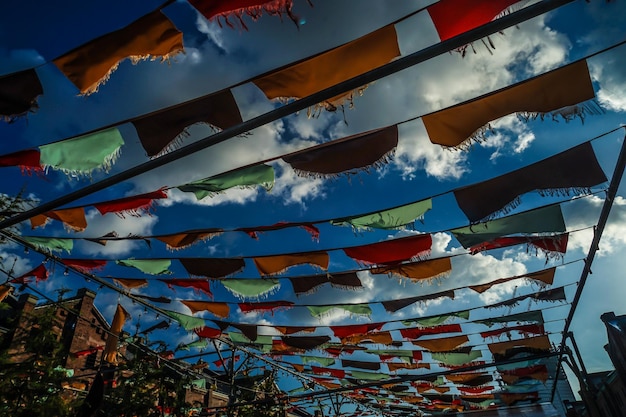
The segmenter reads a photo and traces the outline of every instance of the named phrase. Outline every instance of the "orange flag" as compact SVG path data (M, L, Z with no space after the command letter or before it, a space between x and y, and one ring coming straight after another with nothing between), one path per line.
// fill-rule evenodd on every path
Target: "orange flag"
M116 70L121 61L129 57L133 63L149 58L165 60L172 56L184 51L182 34L161 11L157 10L133 22L122 29L106 34L72 50L53 61L56 66L76 85L82 94L90 94L96 92L101 84L107 81L111 73Z
M126 320L130 317L127 311L119 304L118 304L111 326L111 332L108 336L103 354L104 360L115 365L118 361L117 356L117 347L120 333Z
M268 99L288 99L305 97L384 65L400 55L396 32L394 25L389 25L343 45L262 76L252 81L264 92ZM317 106L328 110L333 111L347 100L352 101L354 91L336 96Z
M324 270L328 270L329 260L329 255L325 252L313 252L309 253L306 253L257 257L253 259L256 266L260 274L264 276L280 274L288 269L289 267L302 264L309 264L314 265Z
M576 116L583 117L585 113L599 112L593 105L583 102L593 99L595 95L586 61L582 60L516 84L448 108L423 116L422 119L432 143L450 147L457 147L482 139L489 128L488 123L501 117L518 112L522 118L527 119L539 116L543 118L546 113L551 113L554 119L558 114L568 121Z
M223 318L228 317L229 313L229 307L227 303L219 302L210 302L187 300L181 300L181 302L191 310L192 314L202 311L208 311L218 317Z
M59 210L47 212L30 218L31 226L32 229L45 225L51 218L62 222L66 228L78 232L83 231L87 226L84 210L85 209L81 207Z

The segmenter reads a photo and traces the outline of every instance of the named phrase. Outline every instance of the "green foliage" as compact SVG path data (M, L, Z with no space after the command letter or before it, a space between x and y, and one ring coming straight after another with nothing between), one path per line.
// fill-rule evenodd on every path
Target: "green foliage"
M144 352L136 348L132 348L132 352L128 352L126 361L118 370L117 386L108 391L100 415L110 417L126 416L143 417L161 416L161 410L170 410L170 416L186 416L185 411L190 405L185 403L185 388L188 384L188 380L171 369L161 365L155 356Z
M274 373L270 373L263 378L252 384L250 389L242 389L237 396L239 402L250 402L254 401L258 403L251 405L244 405L236 408L233 414L239 417L283 417L285 414L284 404L276 400L283 394L276 384Z
M29 314L24 316L26 328L31 330L24 347L24 352L19 356L11 355L6 351L0 355L0 415L40 417L55 416L62 417L71 415L71 404L69 399L63 395L62 383L67 380L65 372L60 366L63 359L63 347L52 328L61 326L53 309L46 309L36 314Z

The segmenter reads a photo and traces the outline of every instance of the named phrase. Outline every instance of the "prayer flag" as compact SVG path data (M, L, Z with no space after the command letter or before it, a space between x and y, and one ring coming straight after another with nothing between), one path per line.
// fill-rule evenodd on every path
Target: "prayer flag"
M98 91L99 86L108 80L112 72L116 70L121 60L128 58L134 63L148 58L166 60L175 55L184 51L182 34L159 9L142 17L123 28L99 37L53 60L54 64L75 84L82 94L90 94Z

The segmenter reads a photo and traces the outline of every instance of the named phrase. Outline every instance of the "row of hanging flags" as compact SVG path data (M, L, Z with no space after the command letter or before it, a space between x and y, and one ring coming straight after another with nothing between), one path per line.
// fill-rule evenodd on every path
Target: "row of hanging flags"
M421 117L431 142L448 147L463 147L483 138L490 127L489 123L503 116L515 113L524 120L543 118L547 115L555 119L561 117L566 120L602 111L593 100L595 96L586 61L581 60L530 79ZM119 156L124 140L117 125L83 135L0 156L0 167L18 166L25 172L42 172L50 168L70 174L87 176L97 169L108 170ZM206 123L221 130L243 122L232 94L229 89L128 120L134 127L144 149L149 156L156 156L173 148L186 134L187 128L196 123ZM309 176L332 177L365 169L385 163L398 145L397 123L388 127L354 135L289 155L285 160L299 173ZM341 158L350 153L351 159Z
M449 230L460 243L473 254L487 250L526 243L542 250L547 254L565 253L567 239L566 228L560 205L554 204L497 218L497 214L506 213L519 204L521 195L536 190L542 195L568 195L576 193L590 193L592 187L606 182L606 177L595 156L589 141L571 149L521 169L478 183L452 190L458 205L473 224ZM320 232L316 224L348 225L357 230L388 229L409 229L416 219L421 219L432 206L432 199L426 199L381 211L328 220L298 223L283 222L268 226L236 228L229 231L243 232L256 239L260 233L296 227L304 229L317 239ZM47 252L62 251L72 252L75 240L85 240L103 245L112 240L141 239L151 246L151 240L161 241L170 249L183 249L197 243L220 235L228 230L217 228L211 228L162 235L148 236L119 237L113 233L104 236L89 238L22 236L23 241ZM429 255L432 240L430 233L342 249L345 255L364 265L376 264L389 266ZM324 270L328 268L330 250L314 251L282 255L251 257L261 276L279 275L294 265L310 264ZM102 214L113 212L122 215L127 212L136 215L149 210L154 200L167 196L162 189L152 193L99 203L92 204ZM70 229L81 230L86 227L85 206L51 211L30 219L31 225L37 227L52 219L61 221ZM245 258L209 260L206 268L197 275L219 278L234 275L245 268ZM150 274L170 273L167 269L171 263L171 259L127 260L126 262ZM219 176L203 183L233 185ZM414 278L400 267L395 272L392 267L388 272Z
M149 275L172 275L173 261L178 261L190 275L218 279L232 277L245 269L247 259L251 260L258 272L267 282L297 265L309 265L316 270L328 271L332 253L341 252L372 273L385 273L417 281L431 278L430 273L435 277L447 274L444 263L433 261L432 265L409 264L414 261L427 259L431 252L432 234L424 233L363 245L324 250L272 255L225 258L206 257L196 258L183 257L163 258L133 258L113 260L104 259L76 260L77 264L84 261L86 269L91 262L99 266L109 262L133 268ZM453 229L452 234L471 255L488 250L524 244L541 251L548 257L562 257L567 247L568 235L560 204L555 204L474 225ZM20 241L50 255L57 251L72 252L74 239L53 237L21 236Z
M587 189L606 181L590 146L577 149L575 162L562 158L565 153L549 159L558 170L552 175L545 175L548 165L514 173L455 191L456 200L471 222L488 221L475 226L457 229L455 234L464 247L482 250L530 241L536 237L505 237L510 233L565 232L559 205L546 207L537 218L526 213L493 220L494 213L507 211L525 191L540 190L556 193ZM432 143L459 148L484 137L490 121L515 112L523 119L562 117L566 120L601 111L593 103L594 94L586 62L582 60L523 82L422 117ZM181 33L159 9L117 31L104 35L52 61L76 86L83 95L95 92L123 60L166 59L184 51ZM385 64L400 55L394 25L390 25L341 46L250 80L270 99L299 99ZM219 337L230 325L241 332L227 333L234 342L259 346L263 351L284 355L322 348L331 356L366 349L360 345L377 344L398 345L389 332L381 330L384 323L330 327L341 343L332 345L330 336L292 336L308 329L274 325L284 335L277 338L258 335L257 326L212 320L216 327L207 327L205 319L163 309L166 315L203 339ZM167 151L193 123L207 123L221 130L242 123L240 112L229 88L183 104L131 119L147 155L156 156ZM0 157L0 166L18 166L29 172L51 168L82 175L113 165L125 141L115 125L106 129ZM296 154L285 160L299 173L316 176L332 176L364 169L381 162L397 147L397 125L354 136ZM466 345L469 341L467 335L430 339L420 337L462 331L459 324L444 324L449 318L470 318L461 312L446 316L422 318L423 328L415 320L399 331L403 338L429 352L431 359L449 367L472 364L482 357L482 351ZM484 338L516 333L525 337L486 345L496 363L519 355L550 352L551 345L539 310L482 320L483 325L506 324L496 330L480 332ZM517 1L488 1L442 0L426 8L442 41L481 25L508 11ZM431 235L419 235L404 239L345 249L345 254L363 264L374 264L381 272L413 277L415 265L426 265L409 261L428 252ZM0 115L10 121L35 109L38 96L44 93L34 68L0 78ZM257 18L261 12L291 15L291 1L239 1L235 10L224 1L189 0L204 16L231 24L234 16L242 25L244 14ZM343 367L378 371L383 361L390 373L419 368L423 350L369 349L381 362L340 359ZM328 368L335 359L329 357L301 358L303 364L293 364L294 369L304 372L309 365L312 374L333 376L337 382L324 378L317 381L329 388L348 383L390 378L380 373ZM425 387L442 395L447 391L433 380L388 388L400 402L436 409L460 407L452 398L428 396ZM328 254L318 252L254 258L261 276L273 276L294 265L306 263L328 268ZM474 372L446 376L447 381L459 384L459 390L476 401L494 401L488 385L493 380L489 374ZM196 269L189 274L219 279L241 270L243 259L194 259ZM528 359L516 366L506 365L497 368L502 379L513 383L522 378L547 379L545 365ZM133 198L117 200L99 212L141 211L166 193L143 196L142 205ZM273 279L255 280L220 279L236 294L255 297L269 290L253 286ZM566 301L563 287L521 296L491 307L509 306L526 299L537 301ZM357 286L352 275L324 274L298 288L304 293L326 282L340 286ZM205 310L225 319L229 304L196 300L180 300L193 314ZM166 274L169 260L129 260L116 261L121 265L131 266L149 274ZM33 227L55 218L84 230L80 213L56 210L34 220ZM505 403L537 397L536 387L510 385L512 390L498 394ZM71 249L67 239L25 237L27 243L52 250ZM238 303L241 311L264 311L294 307L286 302ZM368 314L364 305L307 306L316 316L338 306L354 314ZM105 260L63 260L68 266L88 270L104 266ZM352 91L318 105L331 111L352 100ZM110 337L103 351L104 359L116 364L118 338ZM14 281L46 280L48 273L43 264ZM118 304L111 331L116 335L130 315ZM200 198L217 191L199 182L182 186ZM171 238L172 248L207 237L187 233ZM427 298L392 300L385 308L392 312ZM364 389L350 394L357 398L364 396L383 404L390 399ZM185 283L209 283L203 279L171 280L169 285L193 286ZM563 241L551 238L551 248L564 249ZM375 216L385 228L390 226L384 216ZM115 280L130 289L135 286L120 278ZM234 185L249 186L270 183L262 181ZM413 389L428 399L425 403L412 393ZM345 165L347 151L351 153L352 166ZM364 227L376 227L371 215ZM310 366L315 360L320 366Z
M297 372L306 375L328 389L339 388L347 385L389 380L402 375L418 375L408 384L390 384L380 387L393 393L412 392L419 394L414 404L427 405L433 398L423 398L433 391L439 394L449 393L452 386L470 401L480 402L497 399L506 404L538 396L539 385L549 378L545 363L531 355L551 353L552 347L540 309L515 314L484 319L476 319L471 322L491 327L495 324L504 326L478 333L486 341L496 337L499 341L486 344L494 363L485 363L480 345L468 346L468 335L422 339L429 336L463 332L459 323L446 323L452 320L469 319L469 311L412 319L409 323L411 327L399 330L402 340L380 337L386 333L380 330L386 323L374 323L344 326L330 326L334 336L340 338L340 343L332 343L330 336L281 336L277 337L257 335L252 325L217 322L218 329L209 328L200 323L179 319L180 313L166 312L167 316L177 321L188 330L194 330L200 339L178 349L200 348L206 346L206 340L223 336L222 332L231 324L242 333L231 332L226 335L236 344L252 346L279 359L283 357L300 358L301 364L292 360L285 362ZM419 378L419 369L431 369L431 364L451 369L475 365L496 366L497 372L478 371L453 373L442 377L431 376ZM345 357L357 352L378 356L376 360L356 360ZM128 313L119 305L113 322L129 319ZM166 328L170 325L163 321L141 332L145 333L158 329ZM291 327L294 332L275 326L282 333L288 335L309 329ZM416 350L399 348L406 341L423 349ZM307 355L313 349L327 353L329 356ZM215 361L215 367L223 366L228 359ZM430 354L431 362L424 362L424 353ZM383 349L373 346L382 344L390 347ZM353 395L361 395L363 391L354 391ZM380 391L367 391L368 396ZM501 341L505 334L509 340ZM384 366L389 373L381 372ZM499 387L506 383L504 391ZM331 368L338 364L342 368Z
M183 35L159 8L122 28L99 37L52 60L53 64L77 87L81 94L90 94L98 91L99 86L108 80L121 61L128 59L135 63L147 59L159 59L164 61L184 51ZM304 97L383 65L400 55L394 23L360 38L298 62L270 72L252 80L271 98L299 98ZM506 0L473 2L465 0L442 0L425 8L424 12L429 14L441 40L445 41L484 24L513 10L518 0ZM2 116L11 120L32 110L43 90L35 69L31 69L3 76L0 86L6 99L0 109ZM273 14L291 14L292 0L240 0L236 2L224 0L189 0L190 4L208 19L229 21L228 16L237 16L243 25L242 14L257 17L264 11ZM333 106L342 103L346 96L330 99L325 105ZM352 65L340 65L349 61Z

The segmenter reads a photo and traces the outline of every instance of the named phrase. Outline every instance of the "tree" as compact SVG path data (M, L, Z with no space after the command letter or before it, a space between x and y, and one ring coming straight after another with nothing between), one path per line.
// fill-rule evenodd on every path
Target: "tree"
M246 384L240 381L238 384L239 388L239 392L237 396L237 402L245 403L248 402L256 402L253 404L235 407L233 415L240 417L285 417L285 408L284 403L279 400L283 393L277 385L274 372L268 372L259 377L248 379L252 384Z
M43 309L36 312L24 313L21 329L29 330L22 345L24 349L18 355L5 349L0 356L0 415L41 417L54 415L60 417L69 416L72 408L72 399L64 395L63 382L67 381L67 371L60 366L63 362L64 350L63 346L53 329L62 325L55 314L55 309Z
M126 353L126 358L117 370L118 376L115 387L108 390L102 409L102 415L113 417L121 416L146 417L161 416L167 413L172 416L186 416L185 411L191 406L185 402L185 388L188 384L188 378L161 364L159 359L155 354L137 346L128 346Z

